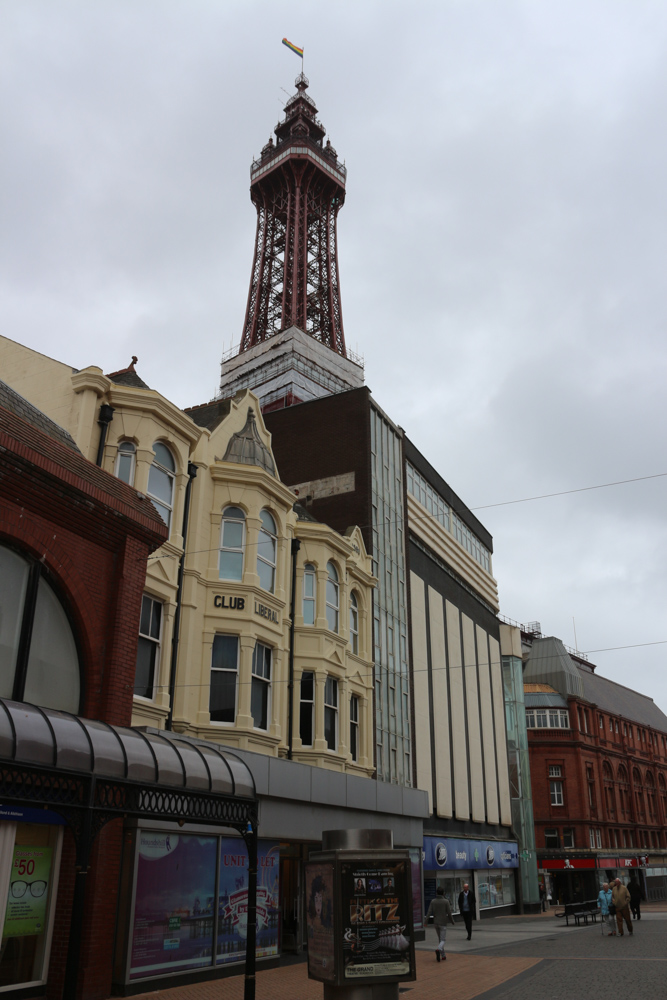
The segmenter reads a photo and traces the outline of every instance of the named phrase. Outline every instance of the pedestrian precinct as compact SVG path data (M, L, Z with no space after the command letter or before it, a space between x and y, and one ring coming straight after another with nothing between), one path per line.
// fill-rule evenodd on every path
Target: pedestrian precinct
M443 887L439 887L436 891L436 897L432 899L427 912L427 920L433 916L434 921L434 925L438 939L438 945L435 951L436 961L446 960L445 948L446 936L446 928L447 920L454 924L452 909L448 899L444 895Z
M636 920L641 920L641 910L640 906L643 895L642 889L639 883L636 879L634 875L632 875L628 883L627 888L630 894L630 906L633 918Z
M476 919L476 901L474 893L469 888L469 884L465 883L461 892L459 893L458 902L459 911L463 917L467 933L467 940L471 940L472 926L472 920Z
M612 891L612 903L615 908L615 912L618 931L619 936L623 936L623 919L626 922L629 934L633 934L632 922L630 914L630 894L626 886L622 884L620 879L616 878Z
M606 881L598 894L598 903L601 913L601 921L608 927L608 936L615 936L616 934L614 914L609 911L612 904L612 891Z

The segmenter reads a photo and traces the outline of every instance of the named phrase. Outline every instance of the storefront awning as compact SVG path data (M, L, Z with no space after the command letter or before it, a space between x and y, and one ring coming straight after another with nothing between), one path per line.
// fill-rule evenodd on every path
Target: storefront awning
M106 820L118 814L239 826L256 815L256 794L253 776L246 764L226 748L170 733L145 732L140 729L121 727L23 703L0 699L0 801L47 805L66 814L85 808L104 810Z

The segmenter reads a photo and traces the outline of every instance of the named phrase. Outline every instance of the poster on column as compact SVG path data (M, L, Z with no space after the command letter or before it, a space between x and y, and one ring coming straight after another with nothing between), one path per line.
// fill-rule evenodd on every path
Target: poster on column
M3 938L28 936L41 934L44 930L46 923L48 893L51 875L52 851L50 847L32 847L23 845L14 847L12 866L3 934Z
M170 833L141 830L139 834L135 905L129 978L136 979L172 972L178 972L210 965L212 958L217 838L179 835Z
M412 927L412 909L411 874L407 861L389 862L359 861L341 864L341 885L344 976L346 980L355 980L411 977L414 970L414 949Z
M334 894L334 872L333 865L329 863L322 864L310 863L305 868L305 890L306 920L308 944L307 949L309 976L322 981L331 981L335 980L334 955L334 929L333 916Z
M217 964L233 963L244 960L246 951L248 891L248 857L244 842L237 838L220 838L220 876L218 906L218 930L216 956ZM279 844L260 840L258 848L256 956L260 958L278 956L279 930Z

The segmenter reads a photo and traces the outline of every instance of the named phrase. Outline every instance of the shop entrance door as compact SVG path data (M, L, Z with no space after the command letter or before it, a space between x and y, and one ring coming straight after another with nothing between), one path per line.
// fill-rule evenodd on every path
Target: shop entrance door
M281 917L282 941L280 950L284 952L299 953L302 949L303 932L301 874L301 855L300 846L286 845L281 844L280 871Z

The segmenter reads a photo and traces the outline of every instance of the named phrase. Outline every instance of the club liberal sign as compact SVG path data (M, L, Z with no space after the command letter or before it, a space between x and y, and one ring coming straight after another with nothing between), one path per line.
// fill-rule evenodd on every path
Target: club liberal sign
M518 846L516 842L471 840L452 838L440 838L428 836L423 839L424 870L460 870L514 868L519 867Z

